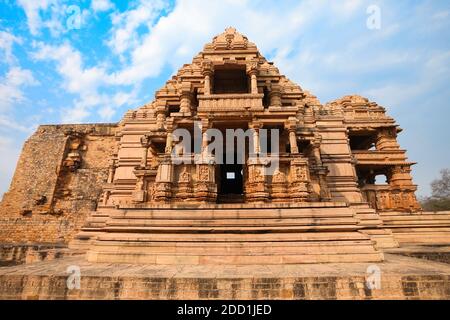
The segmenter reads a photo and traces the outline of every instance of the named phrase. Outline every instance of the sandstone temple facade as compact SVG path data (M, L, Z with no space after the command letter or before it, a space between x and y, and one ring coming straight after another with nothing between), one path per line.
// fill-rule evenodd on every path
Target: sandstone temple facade
M280 73L277 67L262 56L255 45L233 28L228 28L178 71L155 95L155 99L142 107L127 112L119 123L80 125L42 125L25 144L9 191L5 194L0 207L0 241L4 243L38 243L68 245L70 249L87 251L87 261L156 264L281 264L343 262L378 262L384 260L383 249L396 247L403 242L426 243L450 241L448 218L439 224L422 212L415 195L416 187L411 176L412 165L396 138L402 130L381 105L356 95L347 96L325 104ZM218 163L209 150L208 129L224 132L228 129L250 130L241 164ZM200 161L175 163L172 156L178 141L173 134L179 128L191 133L200 129L199 149L183 150L183 158L194 159L201 154ZM278 131L277 150L260 148L260 132L265 129ZM275 155L279 163L272 175L265 173Z

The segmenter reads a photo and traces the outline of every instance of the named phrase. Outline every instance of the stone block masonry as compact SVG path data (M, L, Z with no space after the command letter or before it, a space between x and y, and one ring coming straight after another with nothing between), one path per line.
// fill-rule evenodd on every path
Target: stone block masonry
M95 209L101 194L102 187L107 178L108 170L108 160L113 156L116 145L115 136L116 124L97 124L93 125L41 125L37 130L25 143L9 190L4 196L0 206L0 243L20 242L55 243L67 243L74 235L75 230L79 230L89 212Z
M180 299L187 300L196 299L207 300L211 299L264 300L283 299L306 300L319 299L340 300L347 299L356 300L401 299L450 299L450 265L394 255L388 255L385 262L377 264L381 271L380 287L370 288L366 285L368 263L342 263L303 265L276 265L228 266L224 265L206 266L174 266L94 264L88 262L81 256L67 257L57 260L40 262L30 265L0 268L0 299L102 299L109 300L132 299L141 300ZM69 275L66 269L70 266L78 266L81 273L79 288L69 289L67 282Z

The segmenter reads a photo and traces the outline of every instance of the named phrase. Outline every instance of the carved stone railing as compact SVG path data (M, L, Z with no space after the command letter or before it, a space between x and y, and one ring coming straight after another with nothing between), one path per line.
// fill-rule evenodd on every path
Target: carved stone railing
M387 118L387 117L384 111L380 110L345 110L344 112L344 116L347 121L356 120L363 120L367 119L374 120L383 119Z
M389 185L377 185L369 184L362 187L361 186L361 190L365 199L370 205L373 208L379 211L408 211L410 212L420 210L420 207L414 194L414 190L406 189L400 189L394 188Z
M231 111L256 110L263 110L263 94L211 94L211 95L198 96L199 102L198 112L219 111Z
M388 151L366 150L352 150L352 155L356 160L358 164L384 164L382 163L390 164L401 163L405 161L406 159L403 151L399 150L393 151Z

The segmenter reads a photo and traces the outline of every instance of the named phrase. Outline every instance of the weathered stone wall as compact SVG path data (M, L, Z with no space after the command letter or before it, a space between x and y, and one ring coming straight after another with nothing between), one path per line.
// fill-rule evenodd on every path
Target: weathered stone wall
M88 213L95 208L101 194L102 184L106 181L108 172L108 161L116 150L115 132L118 125L112 124L92 124L90 125L48 125L40 126L37 130L25 143L9 190L4 196L0 206L0 242L5 243L17 242L64 243L71 239L83 223Z
M382 290L371 290L366 287L365 277L359 276L284 278L164 278L152 277L144 278L99 276L95 277L82 277L79 290L68 290L67 285L67 275L0 275L0 299L23 299L27 300L48 299L66 299L75 300L102 299L115 300L128 299L145 300L174 299L189 300L193 299L210 300L220 299L257 300L292 299L296 300L345 299L355 300L428 299L438 299L445 300L450 298L449 287L449 277L445 275L406 276L394 275L387 278L381 283Z
M31 263L37 261L41 261L52 258L57 258L61 257L63 252L64 246L59 245L55 245L25 244L0 244L0 267L5 266L20 265L18 264Z

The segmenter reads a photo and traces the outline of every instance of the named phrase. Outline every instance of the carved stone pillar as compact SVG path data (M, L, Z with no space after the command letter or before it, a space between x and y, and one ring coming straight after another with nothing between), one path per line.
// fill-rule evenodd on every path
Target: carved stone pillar
M247 74L250 76L251 82L251 93L254 94L258 94L257 78L258 70L258 65L257 61L252 61L249 66L247 70Z
M138 203L144 202L146 201L147 191L145 179L145 175L142 169L138 169L134 171L134 173L137 178L135 189L133 193L133 202Z
M147 135L143 135L140 140L142 147L142 155L140 167L144 168L147 166L148 154L148 149L151 142L150 137Z
M164 131L164 126L166 118L166 101L157 100L156 111L155 109L156 118L156 122L157 130L160 131Z
M282 102L281 97L282 96L281 87L279 84L272 84L271 86L271 90L269 94L270 102L270 106L280 107L282 106Z
M390 128L384 128L379 131L377 136L376 145L376 149L379 150L397 150L401 149L397 141L397 129L396 127L392 127Z
M271 201L274 202L288 202L290 197L289 195L286 175L285 174L280 168L275 171L272 177L271 190Z
M293 201L299 202L303 202L307 201L310 194L309 187L310 180L309 175L309 170L308 163L307 159L303 158L299 158L291 160L290 173L290 187L289 185L290 196Z
M297 141L296 133L294 129L290 129L292 130L289 130L289 140L290 144L291 154L298 154L299 152Z
M197 174L197 178L194 186L195 190L194 194L197 201L202 202L216 202L217 196L217 188L215 182L215 165L207 163L201 163L196 165Z
M204 77L204 95L210 95L211 93L211 78L213 74L213 66L211 61L206 60L206 61L203 62L202 69L202 73Z
M329 190L327 181L326 177L327 177L329 171L327 167L323 165L321 158L320 147L321 139L316 139L313 143L313 155L315 160L316 166L314 167L314 171L318 177L320 189L320 197L322 201L331 201L331 194Z
M113 159L112 158L109 162L109 166L107 182L108 184L113 183L114 179L115 172L116 166L116 161Z
M178 176L179 176L177 184L177 191L175 197L177 201L192 201L194 197L193 198L192 178L190 166L186 165L182 165L182 168Z
M206 95L210 95L211 93L211 83L210 79L211 75L210 74L206 74L205 76L204 83L204 94Z
M290 118L288 124L287 123L287 127L289 134L289 141L291 154L297 154L299 153L299 149L298 147L296 131L297 127L296 119L294 119Z
M250 150L249 158L247 162L248 172L248 178L245 187L245 195L246 201L251 202L264 202L268 201L269 195L267 190L265 168L266 170L266 162L259 157L260 153L260 140L259 131L262 125L259 121L255 121L250 124L250 127L253 131L253 150Z
M399 210L403 209L407 211L416 211L420 210L420 206L415 196L415 192L417 188L413 183L411 175L411 169L409 163L408 164L395 166L390 170L388 179L391 191L392 192L397 194L394 197L395 200L393 209Z
M156 202L169 202L172 196L173 172L173 165L171 161L171 156L166 154L163 158L158 168L155 184L154 197Z
M245 187L245 195L246 201L251 202L267 202L269 198L269 194L267 188L265 169L266 169L266 164L258 158L249 158L247 163L248 171L248 178Z
M188 116L191 112L191 108L192 92L191 93L192 86L190 82L182 82L181 86L180 107L180 112Z
M173 149L173 135L172 128L168 128L167 132L166 143L165 151L166 155L170 155Z
M197 174L196 175L196 180L194 186L194 196L197 201L202 202L215 202L217 198L217 186L215 180L215 160L213 156L209 154L208 145L208 138L207 131L210 127L209 119L202 119L201 134L202 134L201 153L199 159L197 156L195 161Z
M257 157L260 153L260 136L259 131L262 125L262 124L256 121L250 124L250 129L254 130L253 131L253 150L250 150L251 155L249 156L255 156Z

